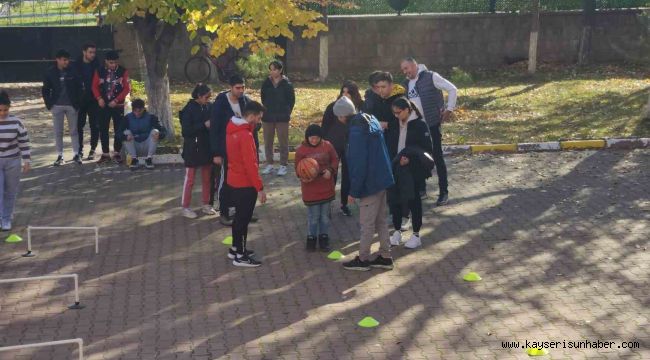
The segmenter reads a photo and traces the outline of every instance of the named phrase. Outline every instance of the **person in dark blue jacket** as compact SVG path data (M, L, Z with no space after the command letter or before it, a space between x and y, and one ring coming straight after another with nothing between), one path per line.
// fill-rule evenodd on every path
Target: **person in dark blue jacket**
M209 132L212 160L216 167L214 174L213 185L213 189L218 192L219 200L220 221L223 225L232 226L232 219L229 209L231 206L228 199L228 192L226 184L227 171L226 146L226 126L233 116L241 118L243 114L243 110L251 100L245 93L245 81L240 75L234 75L229 79L230 90L219 93L216 97L212 107ZM255 145L259 149L258 133L259 127L257 127L254 132Z
M132 108L132 112L126 115L118 132L115 138L120 138L123 142L127 152L132 158L129 168L134 171L139 165L138 157L145 157L145 165L147 169L153 169L154 167L152 158L155 153L159 141L165 138L167 130L161 124L158 117L146 111L144 101L140 99L134 99L131 104Z
M346 152L350 179L350 203L359 198L361 232L359 256L352 260L343 264L344 268L351 270L367 271L373 268L393 269L393 262L390 252L389 233L386 222L387 206L386 189L394 184L393 176L389 157L381 126L375 117L361 112L357 113L354 103L348 97L341 97L334 105L333 111L340 121L348 125L348 148ZM377 256L371 259L371 247L376 231L379 238L380 252Z

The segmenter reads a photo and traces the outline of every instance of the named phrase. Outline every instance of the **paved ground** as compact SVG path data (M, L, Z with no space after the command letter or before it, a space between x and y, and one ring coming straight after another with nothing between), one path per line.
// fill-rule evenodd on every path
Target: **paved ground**
M512 341L573 341L615 341L614 349L550 349L550 358L650 358L650 257L648 233L650 229L650 152L646 150L474 156L449 159L452 204L443 208L432 208L433 199L427 200L422 250L408 251L398 247L394 252L397 266L394 271L348 272L321 254L307 254L303 251L306 217L295 179L266 178L270 201L256 211L261 221L251 227L250 242L265 265L256 269L235 269L225 257L226 249L220 242L230 232L213 218L185 219L178 215L183 172L180 166L132 173L121 168L69 165L56 169L42 165L54 160L48 133L51 125L36 103L17 102L17 109L34 135L38 168L24 177L14 230L26 238L25 225L100 225L100 253L95 255L91 233L37 232L34 237L35 258L20 258L26 244L0 244L0 278L8 278L59 273L79 273L83 310L66 310L73 300L72 281L46 281L0 286L0 346L83 337L88 359L489 359L528 358L523 349L504 349L501 342ZM333 214L331 235L335 246L350 257L357 251L358 227L355 219ZM0 359L70 359L76 352L72 345L41 350L0 354ZM355 324L365 316L374 316L381 324L378 328L364 329ZM460 277L469 270L479 272L484 281L476 283L463 282ZM639 349L618 348L623 342L638 342Z

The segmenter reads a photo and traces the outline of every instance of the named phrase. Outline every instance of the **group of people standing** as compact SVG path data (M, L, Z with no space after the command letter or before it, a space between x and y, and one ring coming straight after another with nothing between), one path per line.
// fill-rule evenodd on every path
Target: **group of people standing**
M156 116L147 112L143 99L134 99L131 104L132 112L125 115L125 103L131 89L128 70L119 64L119 52L112 50L107 52L102 63L97 57L97 46L91 42L82 45L82 54L72 63L70 53L65 50L59 50L55 56L56 63L48 69L44 77L42 95L46 108L52 113L57 158L52 165L59 166L64 164L63 136L66 119L72 145L74 163L81 165L84 160L95 160L97 146L101 142L102 153L97 163L112 162L122 163L122 146L133 160L129 165L134 170L140 165L138 157L144 157L143 165L148 168L153 168L152 158L155 153L158 142L166 136L166 130ZM84 129L88 123L90 131L90 150L84 158ZM113 125L113 152L111 155L109 131L111 120Z

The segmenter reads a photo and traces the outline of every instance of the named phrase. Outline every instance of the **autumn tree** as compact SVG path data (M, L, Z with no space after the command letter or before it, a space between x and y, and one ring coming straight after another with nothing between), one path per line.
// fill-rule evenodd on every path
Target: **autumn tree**
M282 35L293 40L295 31L300 31L300 35L307 38L316 36L319 31L326 31L327 27L321 20L321 13L308 8L318 9L318 5L326 5L329 1L321 0L74 0L73 9L83 12L101 12L106 14L106 21L112 24L132 21L143 51L147 77L146 86L149 108L161 118L169 130L173 132L171 107L169 91L168 65L171 45L176 35L185 27L191 38L210 45L210 52L217 57L231 47L239 49L246 46L253 52L262 51L268 54L282 55L284 51L271 40ZM211 33L217 36L196 36L203 32Z

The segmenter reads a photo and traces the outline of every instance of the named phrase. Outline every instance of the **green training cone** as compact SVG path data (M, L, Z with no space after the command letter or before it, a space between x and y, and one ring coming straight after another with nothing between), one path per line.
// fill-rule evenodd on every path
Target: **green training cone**
M474 282L482 280L482 279L478 273L474 272L468 272L468 273L464 275L463 280L470 282Z
M548 350L544 348L531 348L527 349L527 354L530 356L541 356L548 355Z
M226 245L231 246L233 244L233 240L232 236L228 236L227 237L226 236L222 242L225 246Z
M368 317L363 318L362 320L358 322L358 325L365 328L370 328L375 327L379 325L379 322L373 318L368 316Z
M327 255L328 259L335 260L339 260L345 256L340 252L341 251L336 250Z
M15 234L11 234L6 238L5 242L10 243L15 243L22 242L23 240L19 235Z

